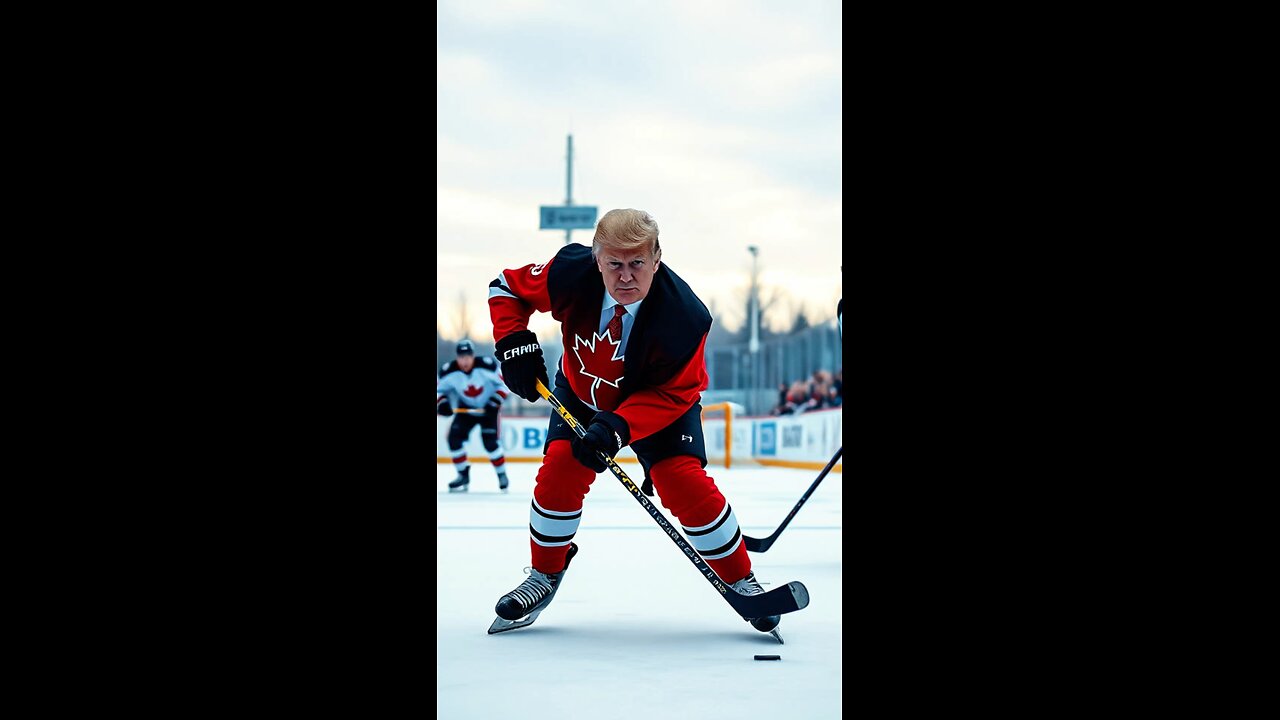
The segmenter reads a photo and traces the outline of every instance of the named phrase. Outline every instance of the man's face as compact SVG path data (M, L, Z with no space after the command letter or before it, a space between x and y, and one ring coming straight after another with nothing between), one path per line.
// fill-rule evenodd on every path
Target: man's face
M474 365L475 359L474 355L470 354L457 355L457 363L460 369L465 373L469 373Z
M660 255L653 258L648 250L625 251L606 248L601 248L596 259L598 268L602 274L606 289L610 296L620 303L625 305L644 299L648 294L654 275L660 263Z

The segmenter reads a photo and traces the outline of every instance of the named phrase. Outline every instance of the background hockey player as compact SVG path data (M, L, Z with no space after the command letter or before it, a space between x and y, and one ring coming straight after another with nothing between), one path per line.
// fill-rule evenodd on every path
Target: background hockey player
M459 475L448 485L450 492L464 492L469 488L470 465L464 445L477 423L481 428L481 439L497 474L500 490L507 491L509 483L505 470L505 458L500 445L498 412L508 392L493 357L475 358L473 344L467 339L458 343L456 360L442 366L437 386L436 414L443 416L454 416L447 438L453 464Z
M712 319L706 307L683 280L662 262L656 222L648 213L630 208L608 211L598 223L592 247L568 243L549 261L504 271L490 285L489 301L498 358L510 391L534 403L540 399L534 380L540 379L586 428L585 438L578 438L559 416L552 414L529 515L532 568L529 579L499 600L495 612L509 622L542 610L550 601L578 547L572 540L580 524L584 498L597 474L607 469L597 450L611 457L630 444L657 490L662 504L678 519L687 538L722 580L744 595L760 593L733 509L705 471L706 462L699 396L708 384L703 350ZM527 327L534 312L548 312L561 323L562 361L551 387L538 338ZM779 615L752 619L752 626L766 633L778 625Z

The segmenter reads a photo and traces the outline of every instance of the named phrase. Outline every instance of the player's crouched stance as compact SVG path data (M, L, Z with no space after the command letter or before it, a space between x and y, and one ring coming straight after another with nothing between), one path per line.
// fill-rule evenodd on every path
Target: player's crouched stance
M528 579L499 599L491 634L529 625L552 601L579 546L573 541L582 516L583 501L598 473L607 470L599 452L612 458L625 446L631 446L658 492L662 505L675 515L689 541L716 574L742 595L761 595L734 511L704 469L706 464L699 398L707 383L704 348L712 317L682 278L662 264L657 225L648 213L631 209L610 211L599 221L592 247L567 244L549 262L504 271L491 283L489 301L498 358L509 390L533 403L540 399L535 381L550 386L541 346L527 325L533 311L549 312L562 323L563 360L555 375L554 395L587 430L580 439L560 416L552 414L529 513L531 560ZM768 633L778 627L780 615L750 619L754 628Z

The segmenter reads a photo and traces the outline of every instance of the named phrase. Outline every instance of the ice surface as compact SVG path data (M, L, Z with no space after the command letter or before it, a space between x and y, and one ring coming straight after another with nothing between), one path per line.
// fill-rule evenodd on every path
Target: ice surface
M502 495L487 457L472 466L470 492L449 494L446 485L455 475L451 465L437 464L437 717L446 720L470 718L704 720L715 718L839 718L842 700L841 673L842 475L830 472L768 552L751 554L754 570L767 591L794 579L806 584L812 599L808 608L781 617L782 644L741 620L610 472L600 474L585 500L583 518L574 542L581 546L554 601L530 627L488 636L497 599L523 581L529 561L528 514L537 463L507 463L511 492ZM774 468L715 468L707 468L733 507L745 534L762 538L773 532L821 471ZM638 485L643 477L638 464L621 465ZM754 654L779 654L781 661L754 661Z

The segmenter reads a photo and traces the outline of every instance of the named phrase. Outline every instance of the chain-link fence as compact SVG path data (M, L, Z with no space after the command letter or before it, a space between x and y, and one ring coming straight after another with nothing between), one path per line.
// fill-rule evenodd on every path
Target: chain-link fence
M708 346L706 350L707 369L710 379L708 390L703 394L703 403L729 401L743 405L748 415L766 415L779 403L779 385L789 386L796 381L809 379L816 370L824 370L833 374L843 368L842 345L836 323L832 321L785 336L760 341L758 352L751 353L746 343Z

